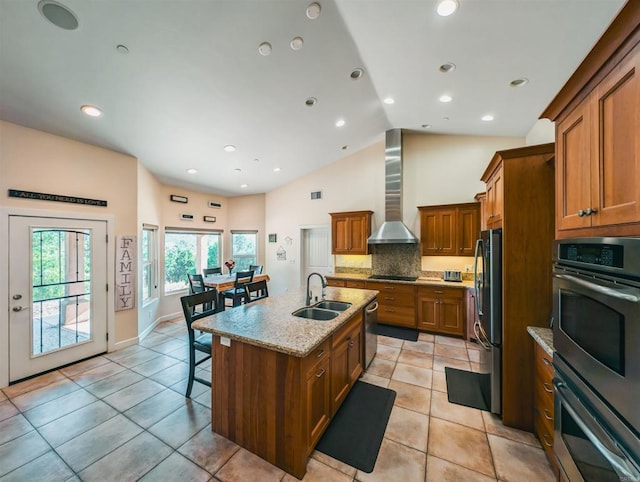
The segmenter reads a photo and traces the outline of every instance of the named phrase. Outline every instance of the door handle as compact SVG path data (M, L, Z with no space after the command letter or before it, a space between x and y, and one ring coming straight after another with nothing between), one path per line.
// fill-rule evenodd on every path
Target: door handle
M12 309L12 311L17 312L25 311L28 310L28 307L16 306L15 305Z
M14 300L18 300L22 299L22 295L20 294L16 294L12 296L13 301Z

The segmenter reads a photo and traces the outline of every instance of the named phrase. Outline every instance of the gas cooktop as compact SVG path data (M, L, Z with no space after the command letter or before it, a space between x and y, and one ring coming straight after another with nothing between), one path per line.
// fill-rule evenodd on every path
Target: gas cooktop
M418 278L415 276L403 276L383 275L370 275L368 279L381 280L406 281L414 281Z

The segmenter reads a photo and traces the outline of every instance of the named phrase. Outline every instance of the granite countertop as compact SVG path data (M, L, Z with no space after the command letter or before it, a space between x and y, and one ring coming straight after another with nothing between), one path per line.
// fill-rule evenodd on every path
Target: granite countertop
M292 312L305 306L306 291L302 288L290 291L248 304L244 304L196 321L192 325L195 329L299 357L305 357L334 332L338 329L376 297L379 291L347 288L327 287L325 299L352 303L351 307L332 320L321 321L292 316Z
M326 278L344 280L363 280L375 282L386 282L406 284L410 284L420 286L443 286L455 288L474 288L474 281L469 281L455 282L445 281L440 278L432 277L419 277L416 281L386 280L381 280L369 279L369 275L361 274L339 273L325 275Z
M553 344L553 333L552 329L539 327L528 326L527 329L528 332L532 337L545 351L549 356L553 357L555 350Z

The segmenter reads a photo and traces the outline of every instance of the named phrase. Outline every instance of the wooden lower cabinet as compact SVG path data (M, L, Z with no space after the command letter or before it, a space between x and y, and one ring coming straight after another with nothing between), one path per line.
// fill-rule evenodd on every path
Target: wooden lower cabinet
M535 383L534 390L534 403L533 407L534 411L534 430L557 477L559 472L553 448L554 436L554 394L552 382L554 370L552 363L552 359L542 347L538 343L534 342L534 369L535 373L534 378Z
M212 373L212 430L300 479L304 478L308 458L338 408L361 373L363 364L362 338L363 334L361 311L305 358L296 357L262 347L232 340L230 346L222 345L219 336L213 336L212 352L215 369Z
M375 290L380 292L377 298L379 306L377 319L378 323L414 328L416 327L416 289L415 285L408 284L372 281L366 281L366 289Z
M333 287L345 287L346 285L346 281L332 278L327 278L327 285Z
M362 372L363 371L362 356L362 313L351 321L348 326L344 328L338 333L332 336L331 357L331 416L335 414L351 388Z
M462 336L466 336L466 332L465 315L464 311L465 305L464 297L465 290L456 288L424 287L418 287L417 302L417 328L423 330L451 335Z
M366 287L366 282L363 280L346 280L346 287L348 288L352 288L365 289Z

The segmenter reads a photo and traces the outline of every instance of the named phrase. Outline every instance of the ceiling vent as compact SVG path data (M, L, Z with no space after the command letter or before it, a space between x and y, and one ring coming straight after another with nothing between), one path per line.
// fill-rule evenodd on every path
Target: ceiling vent
M312 191L310 195L311 200L321 200L322 198L322 191L320 190L318 191Z

